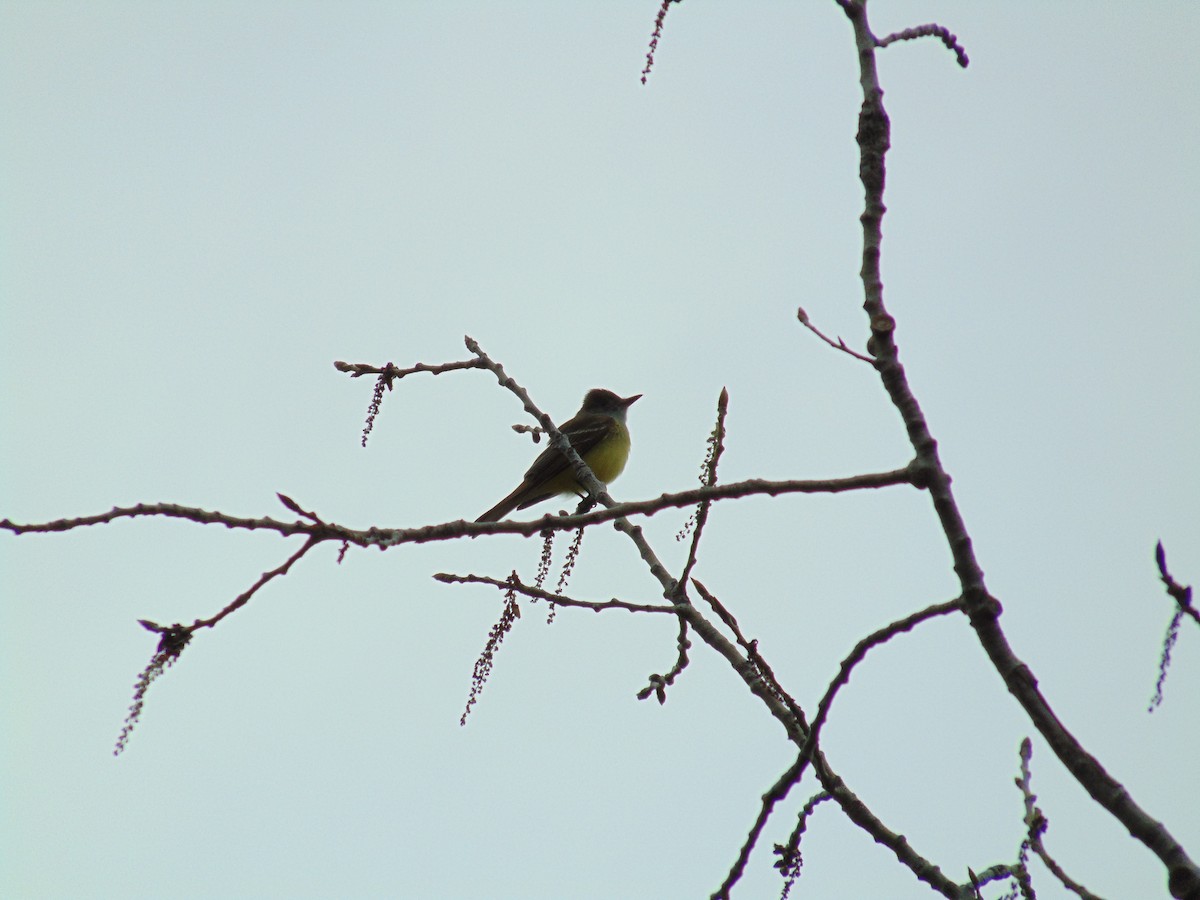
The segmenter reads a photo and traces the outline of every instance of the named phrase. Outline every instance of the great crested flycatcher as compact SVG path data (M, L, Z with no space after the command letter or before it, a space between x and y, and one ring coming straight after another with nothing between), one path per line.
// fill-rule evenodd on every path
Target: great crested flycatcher
M586 395L579 411L559 429L601 482L608 483L620 475L626 465L631 443L626 421L627 408L642 395L623 398L606 389L591 389ZM587 495L587 491L579 483L566 456L551 445L539 455L527 471L521 484L501 501L478 518L477 523L498 521L516 509L523 509L561 494Z

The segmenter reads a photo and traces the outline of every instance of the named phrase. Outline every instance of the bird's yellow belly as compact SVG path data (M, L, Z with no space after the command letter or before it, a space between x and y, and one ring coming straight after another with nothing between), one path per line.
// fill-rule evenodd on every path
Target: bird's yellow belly
M584 459L600 482L608 483L616 479L624 471L631 445L630 434L625 424L620 424L612 435L589 453Z

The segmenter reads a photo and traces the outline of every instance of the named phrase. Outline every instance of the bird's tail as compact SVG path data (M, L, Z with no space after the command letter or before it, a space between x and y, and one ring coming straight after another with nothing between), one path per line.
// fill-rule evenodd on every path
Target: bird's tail
M474 521L482 523L499 521L516 509L523 499L523 494L528 490L528 485L523 483L511 493Z

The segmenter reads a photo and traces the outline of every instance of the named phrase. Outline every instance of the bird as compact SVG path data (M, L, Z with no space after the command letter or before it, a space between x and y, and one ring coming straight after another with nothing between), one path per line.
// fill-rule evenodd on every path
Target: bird
M643 395L639 394L624 398L606 389L597 388L588 391L578 412L559 429L601 482L606 484L616 479L624 469L629 455L631 443L626 421L628 407ZM566 494L587 495L587 491L579 482L566 456L552 445L543 451L528 469L521 483L509 494L477 519L479 523L499 521L514 510L526 508L556 496Z

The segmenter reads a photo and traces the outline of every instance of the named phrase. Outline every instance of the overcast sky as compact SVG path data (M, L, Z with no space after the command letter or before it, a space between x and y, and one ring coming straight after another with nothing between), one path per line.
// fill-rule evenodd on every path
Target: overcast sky
M630 412L633 457L612 493L629 500L694 486L721 387L731 392L723 480L843 476L904 466L912 451L872 369L820 343L795 322L799 305L821 329L864 347L855 123L860 99L851 30L834 2L682 3L671 8L650 83L639 83L655 3L67 3L0 2L1 517L34 522L156 500L285 519L276 490L348 527L405 526L475 517L512 488L538 448L509 429L524 413L485 371L410 378L388 395L366 450L358 442L372 385L334 372L333 360L404 365L465 359L469 333L561 422L592 386L645 396ZM176 521L134 520L57 535L0 536L0 895L17 898L300 897L697 898L717 888L793 747L728 666L700 644L664 707L634 694L674 662L676 629L669 618L559 610L527 604L465 729L459 726L473 664L502 605L494 590L434 583L436 571L534 578L540 542L506 536L346 555L324 545L191 647L153 689L125 755L110 754L154 638L136 624L207 618L296 550L297 542ZM1197 4L877 2L871 8L877 34L936 20L959 35L972 60L965 72L936 40L893 45L879 56L892 130L882 271L902 359L938 442L1009 637L1068 728L1200 860L1200 632L1184 624L1161 710L1146 715L1170 608L1152 562L1159 538L1180 581L1200 583L1200 364ZM945 618L874 653L841 694L822 739L832 765L883 821L954 879L1015 858L1022 834L1017 747L1032 730L961 618ZM898 487L864 494L732 501L714 508L697 569L809 713L856 641L887 622L958 593L946 547L926 494ZM1104 897L1166 897L1163 866L1092 802L1036 737L1033 784L1050 825L1046 843L1073 876ZM810 822L797 896L923 898L930 892L829 805ZM625 537L603 527L589 534L569 591L580 598L656 601L659 590ZM815 787L807 779L776 812L737 897L775 896L771 852ZM642 523L674 573L686 555L680 510ZM1038 865L1038 897L1067 896Z

